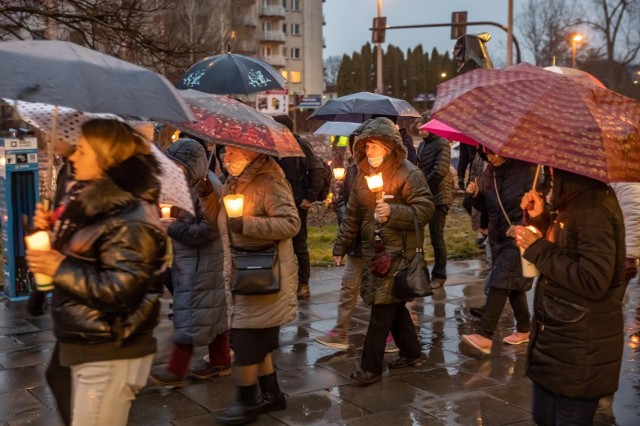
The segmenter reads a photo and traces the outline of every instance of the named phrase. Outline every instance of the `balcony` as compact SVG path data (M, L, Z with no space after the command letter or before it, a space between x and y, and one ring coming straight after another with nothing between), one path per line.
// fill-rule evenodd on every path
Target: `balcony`
M281 31L262 31L260 35L260 41L265 42L285 43L285 33Z
M257 17L253 16L246 16L242 17L239 23L240 25L248 27L257 27L258 25L258 21Z
M280 18L284 19L286 15L286 9L281 6L270 5L264 6L266 5L261 5L260 10L260 17L265 17Z
M281 55L263 56L262 55L258 58L264 61L277 68L284 67L286 64L286 59L285 57Z

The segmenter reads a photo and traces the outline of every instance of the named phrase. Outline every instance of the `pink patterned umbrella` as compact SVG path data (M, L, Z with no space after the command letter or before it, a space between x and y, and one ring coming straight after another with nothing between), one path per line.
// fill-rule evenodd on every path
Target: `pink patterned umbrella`
M270 117L259 112L252 108L225 96L206 94L191 90L187 90L182 93L196 120L194 123L172 123L173 126L189 134L196 136L213 143L237 147L279 157L305 156L294 136L286 127L275 121Z
M503 156L546 165L593 178L605 182L640 182L640 102L601 87L590 79L579 79L545 70L529 64L519 64L505 69L477 69L461 75L440 85L432 112L432 117L452 127Z

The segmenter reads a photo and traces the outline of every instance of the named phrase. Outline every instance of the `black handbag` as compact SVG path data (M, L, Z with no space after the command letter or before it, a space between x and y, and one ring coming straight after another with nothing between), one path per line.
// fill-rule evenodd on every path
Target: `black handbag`
M263 295L277 293L280 289L280 283L274 274L274 268L277 267L277 244L273 244L266 247L250 250L231 247L231 281L230 290L232 294L241 295Z
M392 292L394 297L405 300L428 296L432 296L433 292L430 286L430 275L424 257L422 245L423 238L418 225L417 219L414 214L414 222L417 241L416 254L411 260L407 260L405 255L406 251L406 234L403 233L402 263L394 275Z

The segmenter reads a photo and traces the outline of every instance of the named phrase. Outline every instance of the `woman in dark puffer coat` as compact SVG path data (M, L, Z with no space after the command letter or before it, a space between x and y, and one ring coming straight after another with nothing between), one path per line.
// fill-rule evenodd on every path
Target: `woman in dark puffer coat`
M533 418L536 424L592 424L600 397L613 394L618 387L623 347L623 323L622 302L626 288L624 268L625 254L625 233L623 216L613 189L605 184L590 178L555 169L553 173L552 207L557 208L557 216L552 219L539 196L533 191L526 194L522 201L523 209L532 201L534 205L530 211L531 221L540 231L535 233L523 227L515 227L516 242L524 250L524 257L535 264L541 274L535 291L533 327L529 346L527 375L533 382Z
M51 276L54 286L52 302L53 329L59 350L59 365L71 368L73 425L126 425L131 404L138 390L146 383L156 346L153 330L158 321L159 299L162 292L162 275L165 270L166 236L158 217L157 206L160 167L150 152L150 145L125 123L116 120L94 119L82 124L82 136L75 152L70 156L77 181L70 190L66 200L53 216L39 205L34 218L34 225L43 230L55 225L52 251L27 251L27 259L31 271Z
M196 216L178 208L177 218L168 226L168 233L172 240L173 255L172 280L174 285L173 302L173 319L175 330L173 338L174 345L167 367L154 367L150 378L157 384L177 386L183 385L194 347L208 345L209 355L209 362L199 360L191 369L191 374L198 379L208 379L231 374L229 340L223 271L222 243L217 225L206 220L196 189L208 173L206 151L199 142L183 137L168 147L168 154L184 171L190 188ZM209 174L209 181L216 183L220 192L221 186L213 174ZM213 216L217 216L217 212L212 212Z
M400 350L399 357L390 364L390 368L401 368L421 363L421 350L414 326L404 300L400 300L392 296L393 277L401 261L403 246L403 236L406 236L406 258L411 259L415 253L415 248L422 245L415 232L414 217L421 230L431 218L434 211L432 196L423 174L417 167L406 160L406 150L396 126L387 118L379 117L371 121L356 140L354 147L354 157L359 169L347 206L346 213L333 249L334 258L338 266L356 239L361 237L364 266L364 276L360 291L364 301L372 306L371 317L363 349L361 366L352 373L351 377L362 385L373 383L381 379L384 351L389 330ZM392 261L389 271L382 277L373 275L371 268L374 251L374 231L378 232ZM383 179L384 202L376 203L376 197L367 187L364 176L381 172Z

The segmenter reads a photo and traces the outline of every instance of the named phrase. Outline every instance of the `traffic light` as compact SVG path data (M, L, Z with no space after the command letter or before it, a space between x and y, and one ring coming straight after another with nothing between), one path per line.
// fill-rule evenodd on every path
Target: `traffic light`
M379 43L384 43L385 41L386 17L373 17L372 36L372 43L376 44Z
M462 36L466 34L466 25L452 25L451 30L451 39L457 39ZM467 22L467 11L452 12L452 24L458 24Z

